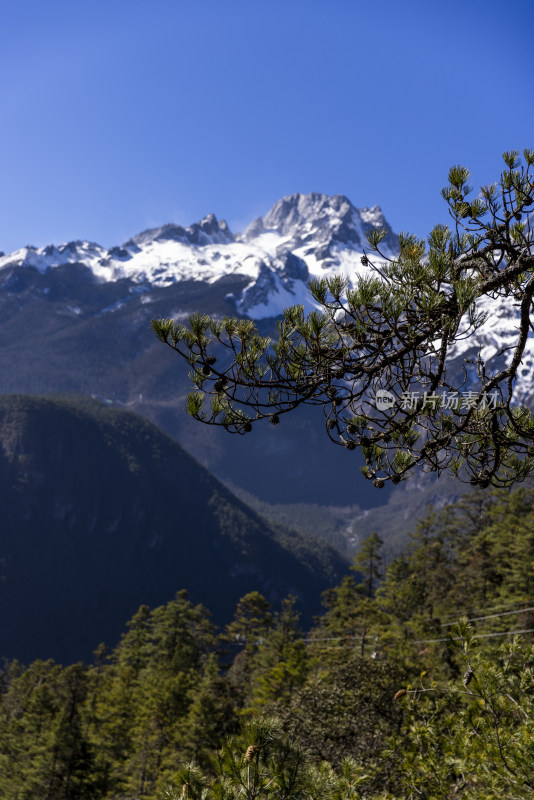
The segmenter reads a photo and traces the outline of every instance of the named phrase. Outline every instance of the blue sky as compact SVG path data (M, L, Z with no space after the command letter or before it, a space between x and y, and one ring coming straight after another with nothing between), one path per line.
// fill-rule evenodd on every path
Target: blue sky
M534 5L533 0L424 2L337 0L282 0L260 1L100 0L69 2L13 0L2 7L0 62L0 249L8 252L21 246L87 238L109 247L146 228L171 221L187 225L212 211L239 231L285 194L314 191L347 195L357 207L380 204L392 228L424 235L448 214L439 193L451 164L467 164L477 185L498 179L503 149L534 147Z

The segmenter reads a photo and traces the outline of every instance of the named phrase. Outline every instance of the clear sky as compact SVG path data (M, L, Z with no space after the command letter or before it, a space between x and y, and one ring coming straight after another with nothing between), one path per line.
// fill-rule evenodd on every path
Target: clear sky
M4 0L0 23L0 250L87 238L109 247L146 228L172 221L188 225L210 212L226 219L234 231L241 230L282 196L296 192L342 193L358 207L379 204L395 231L408 230L423 236L448 214L439 193L451 164L468 165L477 184L496 181L501 167L502 150L534 146L534 1L424 0L269 0L90 0Z

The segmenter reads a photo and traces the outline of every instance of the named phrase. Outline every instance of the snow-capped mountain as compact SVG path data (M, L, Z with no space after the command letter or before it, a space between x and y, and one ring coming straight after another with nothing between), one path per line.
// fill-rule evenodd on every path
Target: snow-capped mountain
M308 290L309 279L343 273L352 285L358 276L371 268L362 266L361 257L367 246L366 231L381 228L388 232L380 247L387 257L394 257L398 249L398 240L378 206L356 209L345 196L310 193L287 196L278 201L264 217L256 218L242 234L233 234L226 222L211 214L187 228L173 223L147 230L108 250L95 243L79 241L39 248L26 247L0 258L0 285L9 290L10 273L14 267L30 267L44 275L56 268L75 264L87 267L100 284L127 284L124 296L116 297L100 310L109 314L124 307L138 291L143 294L141 302L149 304L153 290L184 286L192 282L209 287L224 279L231 283L226 295L230 309L259 320L278 317L288 305L300 303L309 311L315 306ZM450 358L459 365L482 348L482 357L499 370L510 361L517 328L518 308L485 297L479 308L487 313L487 320L475 337L457 342ZM518 399L527 400L531 396L534 377L534 340L528 340L516 393ZM179 314L186 315L197 308L179 308ZM66 308L76 314L77 305ZM471 381L477 383L474 366ZM530 225L534 229L534 217L531 213Z
M258 218L241 234L233 234L224 220L218 220L213 213L187 228L173 223L147 230L108 250L95 243L79 241L39 248L26 247L0 258L0 285L9 290L12 268L29 267L44 275L50 270L75 264L86 267L100 284L127 283L126 296L117 296L100 310L107 313L117 311L130 301L133 293L143 292L142 303L150 303L150 291L193 282L209 286L225 279L232 282L227 298L231 309L259 320L278 317L287 306L299 303L309 312L314 305L307 286L310 279L343 273L352 285L358 276L371 268L362 266L361 257L367 245L366 231L381 228L388 232L380 247L386 256L394 258L399 242L378 206L356 209L345 196L310 193L287 196L278 201L263 218ZM484 297L479 308L488 314L476 337L457 342L450 357L460 365L482 347L482 357L499 369L509 362L517 330L518 308ZM527 343L515 396L525 401L531 396L534 377L534 342L531 338ZM185 316L195 308L179 309ZM534 229L534 216L530 214L530 227ZM78 306L67 306L75 314ZM476 382L474 366L472 380Z
M264 218L257 218L243 234L233 235L225 221L220 221L212 214L187 228L171 224L145 231L117 247L108 250L95 243L78 241L58 246L51 245L41 248L26 247L0 258L0 271L17 266L33 267L42 273L59 266L76 263L86 266L102 282L114 282L125 278L148 288L169 286L180 281L199 281L210 284L226 276L242 276L247 280L244 289L233 299L236 310L258 319L277 317L288 304L303 303L308 310L312 307L307 285L310 278L343 272L352 282L363 269L360 259L366 244L365 232L372 228L384 228L389 232L383 243L386 253L393 255L398 241L379 207L356 209L344 195L329 196L314 193L292 195L277 202Z
M76 264L86 266L100 283L109 284L127 280L129 297L119 297L101 310L107 313L121 309L135 291L144 292L143 302L150 302L150 290L193 282L210 286L223 279L239 279L227 296L233 310L259 320L278 317L288 305L301 303L308 312L314 306L307 285L311 278L344 274L352 285L357 277L370 269L361 265L361 257L367 244L366 231L382 227L388 232L380 247L387 257L394 257L398 247L398 240L378 206L356 209L344 195L293 194L278 201L263 218L258 218L241 234L233 234L224 220L218 220L213 213L187 228L172 223L147 230L108 250L95 243L77 241L59 246L49 245L42 248L26 247L0 258L0 284L9 289L9 267L31 267L44 274L57 267ZM518 309L485 297L479 306L489 317L476 336L457 343L451 357L460 364L480 347L485 361L494 361L496 369L501 369L512 357L512 349L502 350L515 342ZM531 395L534 378L534 341L528 341L520 374L522 386L517 386L517 396L526 399ZM180 310L186 314L193 309Z

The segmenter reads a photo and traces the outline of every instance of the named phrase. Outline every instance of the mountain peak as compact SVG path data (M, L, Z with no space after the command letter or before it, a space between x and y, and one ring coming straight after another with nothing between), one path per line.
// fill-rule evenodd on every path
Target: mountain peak
M284 197L277 201L261 221L264 229L275 231L281 235L292 235L307 224L318 225L321 221L325 221L335 216L343 216L351 210L355 210L349 200L343 195L330 196L316 192L312 192L307 194L297 193ZM253 226L259 221L256 220ZM245 235L249 232L249 227Z
M265 217L256 219L245 233L244 238L249 241L266 232L272 232L289 239L292 249L313 244L318 260L330 257L334 246L351 246L360 249L366 245L365 232L371 228L382 227L388 231L386 246L393 252L397 246L397 241L379 206L357 209L345 195L339 194L330 196L321 193L313 192L306 194L298 193L284 197L275 203Z
M123 244L124 248L140 246L150 242L162 242L170 240L192 245L225 244L234 240L234 236L225 220L218 221L214 213L210 213L198 222L186 228L173 223L168 223L159 227L148 229L133 237Z

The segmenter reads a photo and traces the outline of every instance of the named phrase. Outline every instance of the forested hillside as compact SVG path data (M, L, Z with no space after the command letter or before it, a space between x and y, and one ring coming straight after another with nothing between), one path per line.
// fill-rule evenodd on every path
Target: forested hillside
M142 603L158 605L171 599L179 588L186 588L194 601L209 604L219 625L230 620L238 598L248 591L259 589L274 603L292 591L308 621L320 610L319 593L338 579L347 563L329 546L277 524L269 524L237 498L171 438L140 416L84 398L59 399L9 395L0 397L0 493L2 508L0 535L0 658L52 657L65 663L88 657L101 639L114 647L127 620Z
M138 608L116 648L98 647L92 665L60 666L51 661L37 661L25 667L13 661L3 670L0 712L0 797L32 800L36 798L122 800L128 798L210 800L252 798L322 800L418 798L530 798L534 790L531 773L534 750L534 650L531 644L534 627L534 491L522 487L510 494L477 490L441 512L432 511L413 531L405 553L384 566L378 532L367 539L347 577L322 596L325 610L310 631L302 630L292 597L273 608L259 592L248 592L237 604L233 621L217 633L204 606L192 604L182 591L165 606Z

